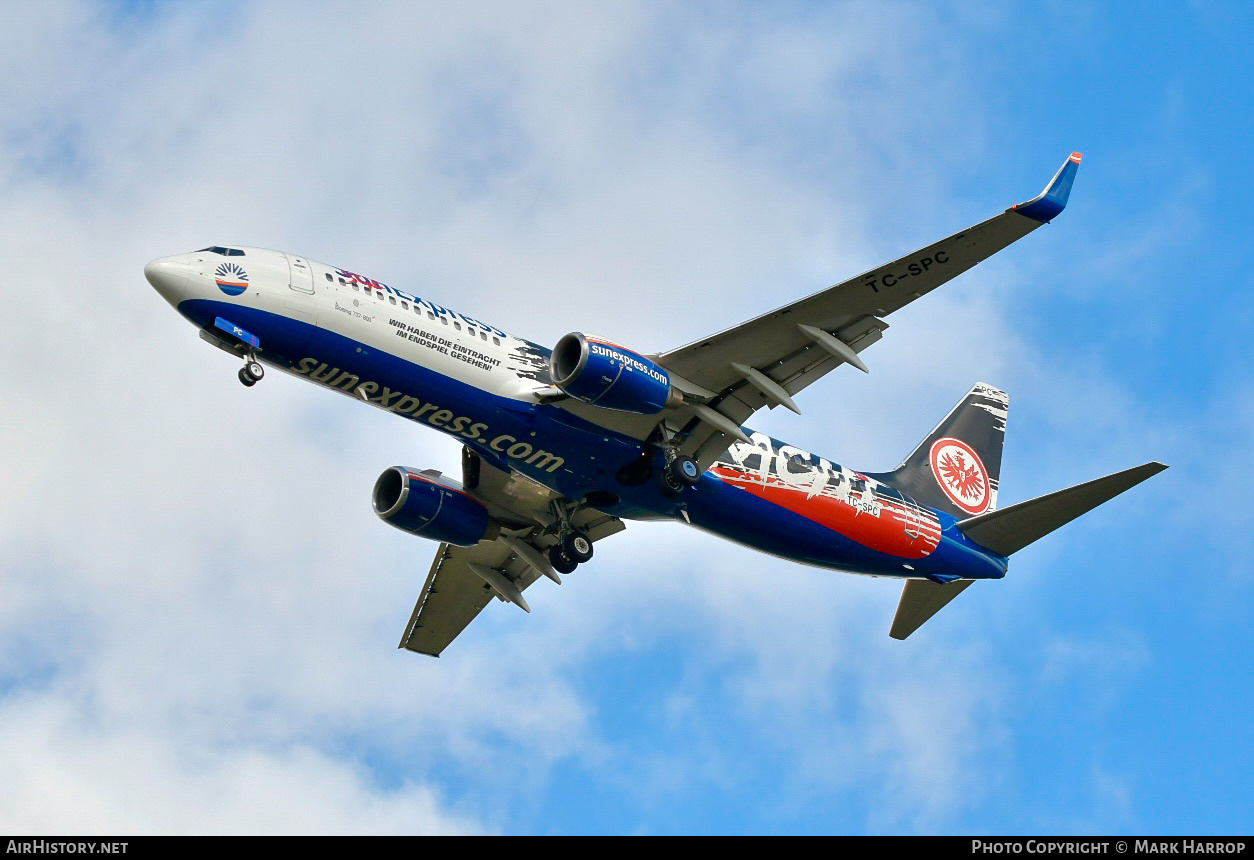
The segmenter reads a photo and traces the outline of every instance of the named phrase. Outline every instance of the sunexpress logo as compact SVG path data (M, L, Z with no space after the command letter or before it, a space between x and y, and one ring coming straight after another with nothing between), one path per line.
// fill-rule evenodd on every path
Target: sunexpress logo
M349 271L337 268L336 273L344 282L357 284L368 290L375 290L394 295L399 299L408 301L439 318L455 319L471 326L477 327L502 338L510 337L500 329L465 315L432 303L417 296L389 286L378 281Z
M589 340L589 347L592 354L600 357L619 362L629 369L641 372L663 385L670 385L670 380L668 375L655 366L621 347L603 342Z
M438 405L372 381L362 381L357 375L326 364L315 358L307 357L296 363L292 370L330 388L360 396L368 402L417 421L422 421L444 432L456 435L469 442L475 442L510 459L552 474L564 465L564 458L538 448L509 434L494 434L489 424L453 412Z

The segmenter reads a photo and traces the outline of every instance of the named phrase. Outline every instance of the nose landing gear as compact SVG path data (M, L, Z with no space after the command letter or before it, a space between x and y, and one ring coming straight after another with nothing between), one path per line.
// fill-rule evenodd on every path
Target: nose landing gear
M264 377L264 369L260 362L256 360L255 356L250 355L245 364L238 372L238 377L241 383L247 387L251 387Z

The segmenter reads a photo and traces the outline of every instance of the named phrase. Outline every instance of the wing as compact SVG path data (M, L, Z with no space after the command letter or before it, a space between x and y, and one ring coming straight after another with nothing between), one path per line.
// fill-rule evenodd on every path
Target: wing
M844 362L866 371L857 354L881 338L888 325L883 318L943 284L1051 220L1064 209L1082 156L1073 152L1041 194L983 222L870 271L730 329L656 357L657 362L679 378L674 380L692 403L678 420L688 420L681 450L707 467L740 435L738 426L760 407L780 405L798 411L792 396Z
M551 502L560 496L518 474L504 471L486 463L467 449L463 461L464 486L487 503L495 518L508 524L499 537L467 548L441 543L399 646L415 652L438 657L493 598L512 603L531 612L522 592L543 575L561 585L562 580L547 562L545 550L558 540L546 527L551 517ZM570 519L575 526L587 533L594 542L624 529L623 521L589 507L576 511Z

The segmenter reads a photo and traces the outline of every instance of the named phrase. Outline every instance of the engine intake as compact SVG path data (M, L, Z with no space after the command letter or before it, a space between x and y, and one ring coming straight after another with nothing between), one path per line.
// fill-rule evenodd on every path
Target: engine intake
M673 388L668 372L640 354L608 341L588 337L581 333L571 333L560 339L551 355L550 369L554 384L568 395L581 401L614 410L643 414L654 414L682 402L680 392Z
M460 546L473 546L482 540L495 538L500 529L492 520L485 505L464 491L458 483L439 475L423 474L411 468L398 466L387 469L376 481L372 495L373 509L380 518L397 528L418 536Z

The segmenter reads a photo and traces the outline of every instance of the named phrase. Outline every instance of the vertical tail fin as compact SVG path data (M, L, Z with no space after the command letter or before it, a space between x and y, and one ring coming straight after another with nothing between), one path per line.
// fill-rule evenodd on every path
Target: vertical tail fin
M997 493L1009 400L1007 393L984 383L977 383L955 407L893 472L871 476L925 504L963 519L992 511L996 507Z

